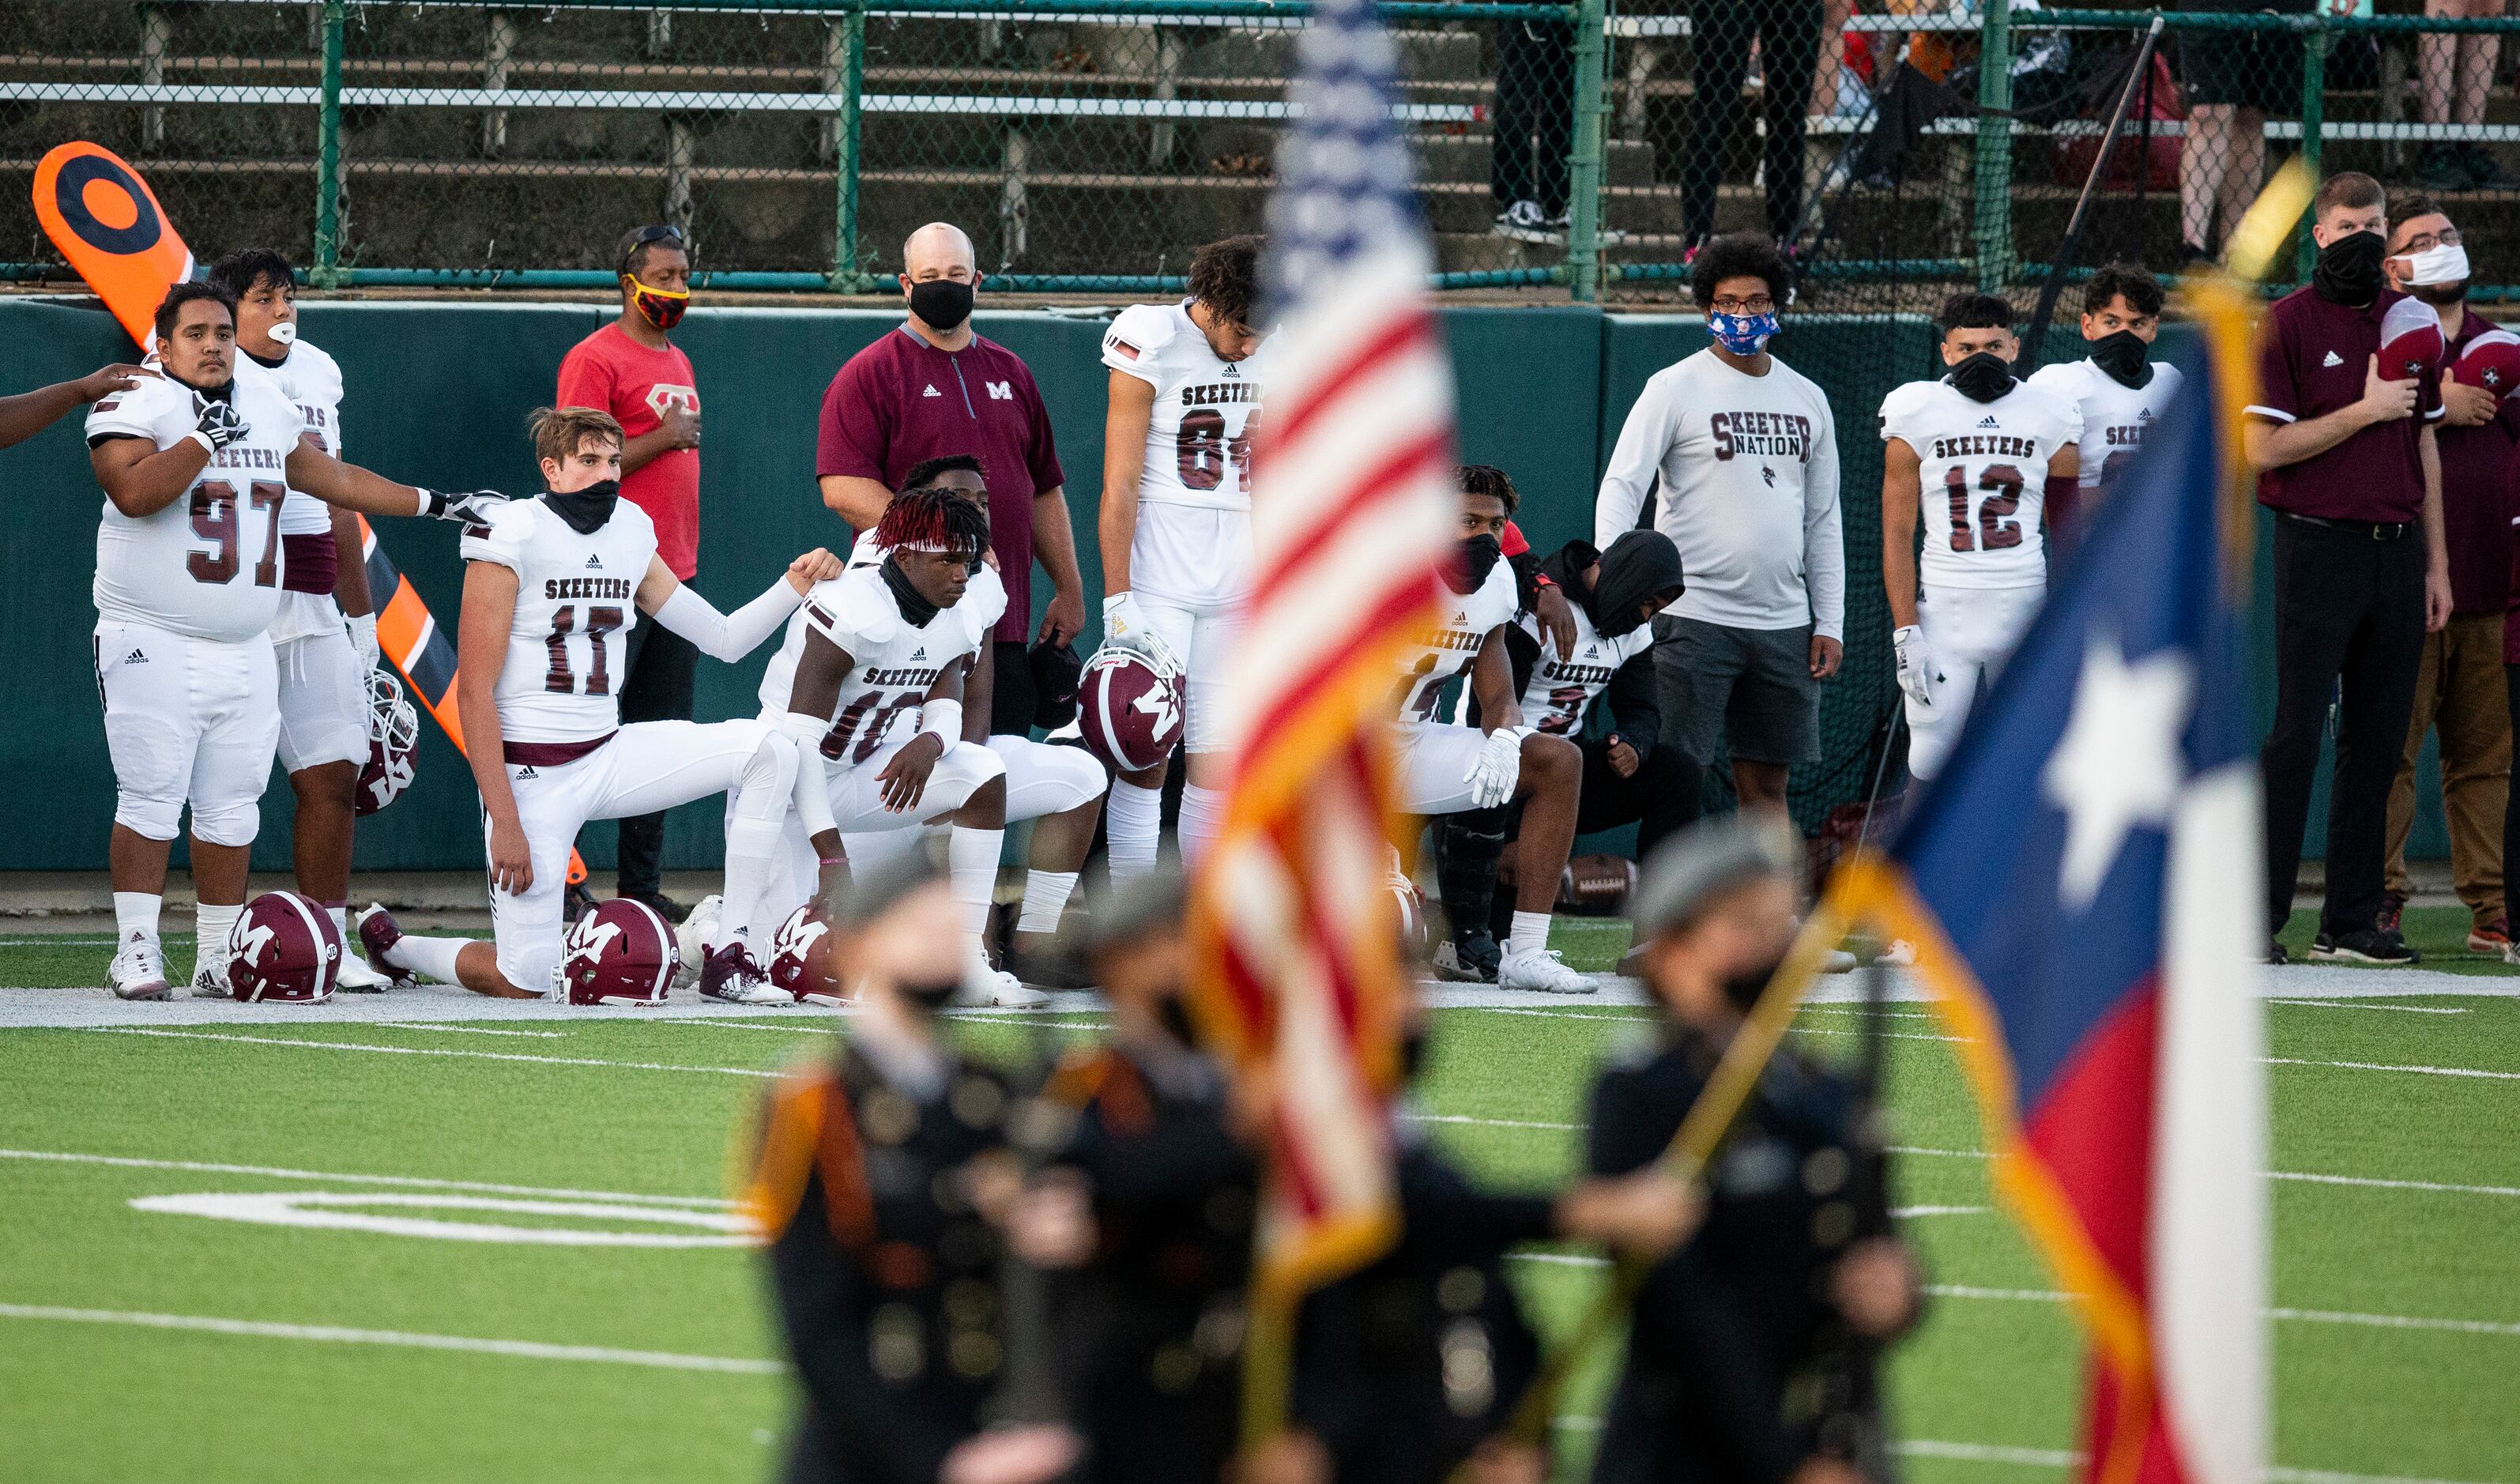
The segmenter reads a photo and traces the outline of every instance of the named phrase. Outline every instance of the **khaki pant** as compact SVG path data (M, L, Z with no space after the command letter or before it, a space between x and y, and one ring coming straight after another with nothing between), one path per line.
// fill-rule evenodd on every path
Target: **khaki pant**
M2413 822L2415 762L2427 730L2439 729L2443 787L2455 890L2479 926L2503 918L2501 829L2509 781L2512 736L2502 666L2502 613L2453 614L2445 630L2425 637L2408 738L2388 802L2386 890L2401 897L2411 894L2403 852Z

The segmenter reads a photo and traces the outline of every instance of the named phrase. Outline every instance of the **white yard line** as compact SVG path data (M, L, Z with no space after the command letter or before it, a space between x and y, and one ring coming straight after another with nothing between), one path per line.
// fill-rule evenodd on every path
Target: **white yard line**
M206 1332L228 1335L477 1353L537 1360L603 1363L681 1371L775 1376L788 1371L785 1363L764 1359L737 1358L334 1327L271 1323L205 1317L32 1305L0 1304L0 1319L68 1322Z
M484 1052L433 1047L402 1047L123 1026L91 1027L95 1033L201 1040L292 1048L393 1055L436 1057L559 1065L720 1074L776 1080L782 1075L780 1071L739 1067L709 1066Z
M2267 1004L2294 1007L2389 1012L2440 1015L2463 1015L2470 1012L2466 1008L2426 1007L2374 1004L2338 1000L2293 999L2270 999Z
M458 1024L404 1021L367 1022L376 1027L437 1034L451 1033L519 1038L565 1039L566 1032L518 1030Z
M1552 1131L1582 1131L1587 1125L1575 1123L1498 1119L1460 1115L1439 1114L1404 1109L1399 1116L1410 1122Z
M2348 1176L2298 1172L2270 1172L2272 1180L2320 1185L2413 1191L2432 1192L2520 1197L2520 1187L2483 1186L2398 1179Z
M2274 1307L2262 1311L2270 1318L2289 1322L2498 1336L2520 1336L2520 1323L2415 1316L2400 1316ZM1926 1287L1927 1294L1950 1298L2056 1303L2068 1302L2072 1295L2056 1290L1993 1288L1958 1284L1933 1284Z
M2380 1071L2464 1078L2520 1081L2520 1071L2510 1071L2407 1064L2285 1057L2263 1057L2266 1064Z
M2002 1463L2022 1466L2062 1468L2079 1464L2084 1458L2079 1452L2012 1446L1926 1440L1909 1440L1891 1444L1892 1451L1900 1455L1959 1462Z
M240 1175L337 1184L376 1185L512 1195L588 1199L677 1206L733 1207L735 1202L717 1197L647 1194L433 1178L318 1171L220 1162L146 1158L67 1151L45 1151L0 1148L0 1159L83 1164L127 1168Z

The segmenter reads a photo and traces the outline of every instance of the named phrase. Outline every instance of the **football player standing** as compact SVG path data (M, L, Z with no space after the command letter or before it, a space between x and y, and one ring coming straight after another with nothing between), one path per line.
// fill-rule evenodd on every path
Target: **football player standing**
M1117 316L1102 341L1102 359L1110 369L1099 534L1103 564L1105 643L1140 651L1185 673L1187 774L1178 831L1185 862L1192 864L1221 828L1228 762L1218 731L1221 689L1251 573L1250 451L1258 429L1269 360L1262 333L1251 326L1259 292L1260 236L1240 236L1202 246L1190 262L1189 296L1176 305L1136 305ZM1112 780L1107 827L1110 871L1119 877L1145 874L1155 862L1166 762Z
M184 807L191 806L199 946L193 988L224 995L227 933L242 909L263 788L278 745L277 675L269 630L279 605L288 560L277 517L291 490L374 516L463 515L477 505L382 479L301 440L303 418L271 378L235 372L235 301L213 285L189 282L170 287L154 317L162 372L99 400L85 422L93 472L107 498L97 542L95 660L117 790L109 853L118 937L108 984L122 999L166 999L170 993L158 927L170 850Z
M729 615L678 581L658 555L654 527L643 510L618 498L623 430L608 412L574 407L537 411L530 426L547 493L492 510L462 538L466 576L458 638L458 709L484 810L494 942L405 936L381 905L360 915L360 936L372 963L401 978L418 974L500 998L544 998L562 960L562 900L568 852L584 822L649 813L733 789L740 795L727 838L725 902L702 967L701 994L738 1003L794 1003L770 985L748 943L796 771L795 747L775 728L757 720L620 722L618 690L627 632L642 612L722 661L737 661L776 631L814 582L838 572L838 560L819 548L800 557L764 593Z
M367 677L381 657L357 514L292 491L284 496L277 520L288 561L271 631L278 676L280 760L296 799L291 843L298 890L324 907L347 943L346 910L360 771L367 759L370 706ZM272 376L304 420L301 437L337 459L342 454L339 409L343 386L339 367L328 353L298 337L292 268L283 256L265 248L229 253L211 265L207 278L238 300L238 373ZM382 992L389 981L356 956L344 957L337 988L351 992Z
M2081 417L2077 404L2015 378L2011 306L1993 294L1956 294L1943 306L1941 356L1950 373L1940 380L1904 383L1886 397L1879 416L1886 456L1882 504L1884 574L1899 676L1912 734L1909 770L1919 781L1934 777L1960 733L1978 692L2010 653L2044 599L2047 565L2041 519L2045 501L2070 500L2079 487Z
M2170 406L2183 381L2179 368L2147 358L2159 331L2164 294L2158 282L2138 265L2113 261L2098 268L2086 286L2080 328L2090 353L2084 360L2042 366L2026 382L2077 404L2088 449L2080 456L2079 494L2071 503L2049 498L2044 513L2045 536L2053 546L2071 542L2078 519L2087 519L2104 485L2132 458Z

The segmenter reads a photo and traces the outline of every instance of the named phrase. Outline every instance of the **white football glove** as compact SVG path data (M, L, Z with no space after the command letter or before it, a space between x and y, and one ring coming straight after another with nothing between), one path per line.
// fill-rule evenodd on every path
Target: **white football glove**
M1892 637L1899 684L1908 697L1918 705L1930 705L1933 701L1933 689L1944 677L1935 665L1920 628L1912 625L1896 629Z
M1125 591L1105 597L1102 608L1104 643L1126 649L1171 663L1178 669L1178 661L1163 639L1148 622L1136 603L1132 592Z
M1473 808L1489 808L1506 803L1513 796L1519 778L1521 741L1532 729L1521 727L1507 727L1490 733L1466 779Z
M349 616L346 621L354 648L360 656L363 669L376 669L381 661L381 647L378 635L378 617L373 613Z

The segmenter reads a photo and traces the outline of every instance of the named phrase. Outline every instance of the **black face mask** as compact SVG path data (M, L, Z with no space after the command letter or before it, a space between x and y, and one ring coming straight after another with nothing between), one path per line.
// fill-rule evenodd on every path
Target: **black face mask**
M944 1010L963 983L959 975L930 980L899 980L895 982L896 992L912 1005L931 1015Z
M1750 969L1728 976L1720 984L1728 1003L1743 1013L1749 1012L1782 965L1784 956L1780 954L1775 959Z
M1442 572L1444 581L1455 593L1465 596L1477 592L1502 557L1501 540L1495 535L1483 534L1458 542L1455 559L1443 564Z
M619 481L603 480L576 491L566 493L547 492L540 498L579 535L590 535L607 523L612 515L619 496Z
M2132 389L2139 389L2148 384L2153 373L2148 358L2149 346L2132 331L2120 331L2089 343L2090 357L2096 366L2115 381Z
M935 279L916 283L910 291L909 303L912 312L924 324L940 332L951 332L963 324L972 311L975 290L972 284L946 279Z
M1676 599L1685 588L1682 560L1671 538L1655 530L1635 530L1622 534L1601 557L1592 590L1583 600L1597 632L1607 639L1629 634L1645 621L1645 607L1656 601Z
M2350 234L2331 242L2320 250L2314 274L2314 290L2322 299L2355 308L2372 303L2382 286L2386 243L2380 234L2366 231Z
M1199 1043L1195 1021L1182 994L1176 990L1158 997L1155 1004L1156 1018L1167 1034L1186 1048L1196 1048Z
M915 627L924 627L940 611L939 607L921 595L900 565L896 557L888 555L878 568L883 580L892 593L904 619Z
M1962 394L1982 403L1992 402L2009 391L2014 381L2011 363L1990 351L1981 351L1968 356L1952 368L1947 379Z

